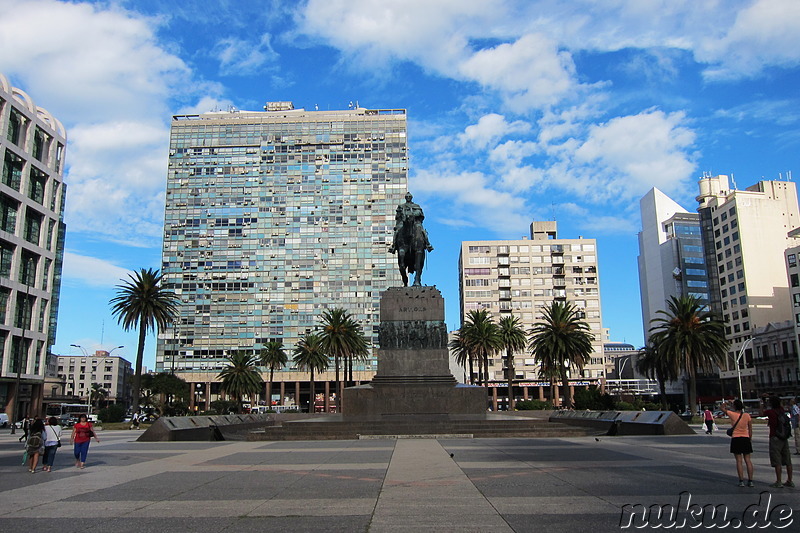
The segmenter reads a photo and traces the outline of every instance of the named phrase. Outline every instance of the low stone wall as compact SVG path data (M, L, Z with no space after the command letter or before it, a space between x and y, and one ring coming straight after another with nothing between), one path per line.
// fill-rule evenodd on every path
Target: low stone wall
M608 435L671 435L694 434L694 430L674 412L670 411L554 411L549 418L550 421L593 428L606 431Z
M308 414L271 414L220 415L176 417L160 417L136 440L145 442L164 441L207 441L244 440L246 436L252 429L275 425L277 419L288 420L308 417Z

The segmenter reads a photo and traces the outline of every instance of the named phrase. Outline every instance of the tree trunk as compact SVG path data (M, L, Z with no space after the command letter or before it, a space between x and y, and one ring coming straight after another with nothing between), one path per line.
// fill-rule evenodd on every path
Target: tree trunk
M270 367L269 391L268 397L266 398L266 402L269 410L272 406L271 400L271 397L273 393L273 388L274 384L273 381L273 377L274 371L272 367Z
M515 411L515 401L513 391L513 381L515 376L514 369L514 357L512 352L509 348L507 351L507 366L508 388L508 411Z
M470 385L474 385L475 378L474 371L474 359L471 353L468 357L469 367L469 383Z
M662 410L666 411L668 408L666 394L666 381L663 379L659 379L659 385L661 398L661 402Z
M564 407L568 409L573 407L572 397L570 392L569 383L569 379L566 372L562 372L561 379L562 379L562 383L564 399Z
M310 371L310 391L309 406L308 413L315 413L315 396L314 391L315 387L314 372L313 366Z
M483 372L483 381L484 387L488 388L489 375L488 366L488 354L484 353L481 358L481 361L483 365L482 374Z
M146 329L144 320L142 317L139 324L139 335L137 348L137 352L134 370L132 408L134 412L139 412L140 392L141 378L143 355L146 337Z
M697 402L696 381L696 374L693 368L689 373L689 402L690 404L689 409L693 416L695 414Z
M335 377L336 385L335 383L336 401L337 413L341 412L340 382L340 361L339 354L334 354L335 370Z

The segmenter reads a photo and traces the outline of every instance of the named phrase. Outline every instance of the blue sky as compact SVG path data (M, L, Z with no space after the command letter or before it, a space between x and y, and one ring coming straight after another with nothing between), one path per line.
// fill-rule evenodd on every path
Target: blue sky
M410 189L426 211L426 224L434 247L423 281L443 289L449 327L458 327L457 259L461 240L521 238L532 220L557 220L562 238L589 237L598 239L604 327L610 328L612 340L643 343L636 260L639 198L655 185L689 209L695 209L696 180L704 172L732 174L739 188L800 170L800 2L793 0L604 0L498 1L474 0L112 1L0 0L0 71L68 126L66 222L68 229L56 353L80 353L70 343L92 350L126 345L115 353L134 358L136 333L122 331L108 311L115 285L133 269L159 266L170 115L229 108L259 110L265 101L292 100L297 108L343 109L352 101L371 108L407 108L409 117ZM149 337L144 363L152 368L156 342Z

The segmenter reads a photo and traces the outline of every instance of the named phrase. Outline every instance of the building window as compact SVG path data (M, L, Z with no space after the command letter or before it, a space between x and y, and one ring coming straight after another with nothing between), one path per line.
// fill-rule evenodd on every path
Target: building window
M36 274L38 264L39 256L27 250L22 250L21 258L21 262L19 274L19 282L23 283L29 286L33 286L35 284Z
M6 185L18 191L20 187L23 168L23 160L19 158L9 151L7 150L5 154L3 167L2 182Z
M16 217L19 206L19 203L7 196L0 193L0 229L9 233L14 233L16 225Z
M796 267L797 265L796 254L788 254L787 256L788 266L791 267Z
M17 111L12 109L10 113L7 134L7 139L14 144L19 146L22 128L22 120Z
M15 245L0 239L0 276L10 279L12 260L15 248Z
M0 324L6 324L6 319L7 307L10 295L10 289L5 287L0 287Z
M45 162L45 156L48 142L46 134L37 127L34 134L34 138L33 153L34 158L41 162Z
M26 296L24 293L18 292L16 302L16 309L15 326L22 329L29 330L31 326L32 308L35 298L32 296Z
M23 233L23 238L30 243L38 245L39 243L42 220L42 215L28 208L26 212L24 232Z
M44 200L44 195L47 179L47 175L35 168L31 167L29 177L29 184L28 197L40 204L43 204Z

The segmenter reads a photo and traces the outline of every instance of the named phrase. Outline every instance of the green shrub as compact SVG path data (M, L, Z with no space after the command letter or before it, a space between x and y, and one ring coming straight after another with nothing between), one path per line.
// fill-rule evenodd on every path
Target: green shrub
M548 410L552 409L552 404L549 402L535 399L533 400L523 400L515 402L515 406L517 410Z
M574 395L575 410L600 410L600 411L613 409L614 403L613 397L606 393L601 393L599 389L595 386L590 386L587 388L576 388Z
M215 414L221 415L225 415L232 414L236 413L237 403L234 401L220 400L216 400L211 402L210 406L215 412Z
M98 411L98 419L103 422L108 423L114 423L121 422L124 420L127 410L122 404L113 404Z
M628 402L622 401L618 401L615 406L615 409L621 411L632 411L637 410L634 404Z

